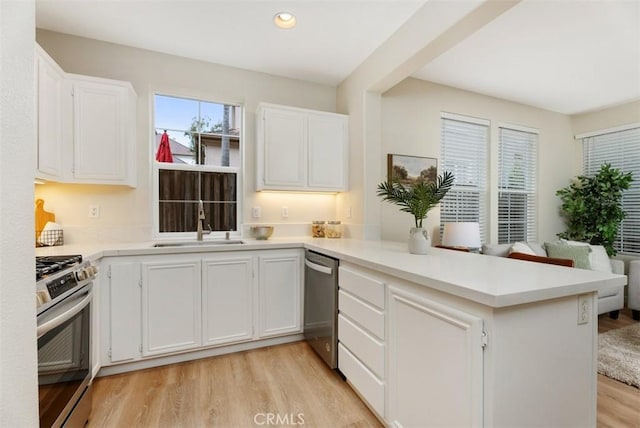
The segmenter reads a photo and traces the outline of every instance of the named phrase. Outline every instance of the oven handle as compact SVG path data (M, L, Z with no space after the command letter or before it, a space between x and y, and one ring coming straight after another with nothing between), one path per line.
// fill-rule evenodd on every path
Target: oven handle
M87 296L78 303L71 308L60 315L42 324L37 326L37 337L38 339L52 330L57 327L61 325L72 318L80 312L90 303L92 296L90 291Z
M309 268L316 271L329 275L331 275L333 270L333 269L310 261L307 259L305 259L305 265Z

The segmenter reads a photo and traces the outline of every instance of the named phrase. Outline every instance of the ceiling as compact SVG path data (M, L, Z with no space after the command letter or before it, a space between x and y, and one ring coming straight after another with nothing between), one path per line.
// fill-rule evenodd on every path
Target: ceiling
M92 0L73 1L57 0L36 0L36 25L40 28L256 71L335 86L345 78L414 14L426 2L403 0L301 0L285 2L251 1L120 0L116 1ZM573 114L640 99L640 1L577 1L565 0L547 1L525 0L415 72L414 77L567 114ZM273 25L272 18L279 11L289 11L296 15L298 25L293 30L280 30Z

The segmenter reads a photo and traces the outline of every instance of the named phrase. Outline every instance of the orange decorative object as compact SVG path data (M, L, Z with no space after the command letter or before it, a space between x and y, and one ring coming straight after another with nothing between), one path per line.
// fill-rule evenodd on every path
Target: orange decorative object
M42 199L36 199L35 204L35 229L36 233L41 232L44 228L47 222L55 222L55 214L44 210L44 205L45 201Z

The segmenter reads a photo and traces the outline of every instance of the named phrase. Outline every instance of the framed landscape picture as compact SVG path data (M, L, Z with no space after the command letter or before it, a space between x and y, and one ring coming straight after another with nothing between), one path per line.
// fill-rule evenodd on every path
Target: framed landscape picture
M422 182L435 182L437 178L437 158L432 158L393 154L387 154L388 178L388 182L396 181L406 186L410 186Z

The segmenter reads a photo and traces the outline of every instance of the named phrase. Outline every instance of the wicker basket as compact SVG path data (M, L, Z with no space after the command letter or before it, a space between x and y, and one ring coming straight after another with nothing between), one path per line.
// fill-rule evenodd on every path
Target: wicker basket
M36 247L55 246L60 246L64 244L64 235L63 230L43 230L41 231L36 231L35 236Z

